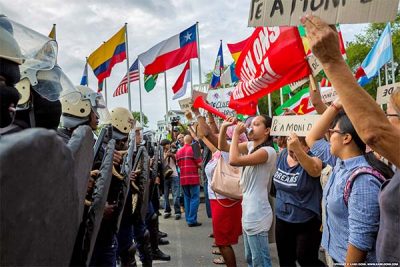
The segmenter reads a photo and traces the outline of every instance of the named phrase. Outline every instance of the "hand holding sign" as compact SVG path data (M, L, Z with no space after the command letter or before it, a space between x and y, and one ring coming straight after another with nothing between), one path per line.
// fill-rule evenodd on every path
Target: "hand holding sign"
M307 37L309 41L310 46L313 53L319 60L324 67L328 64L332 62L344 61L341 53L340 48L338 45L339 41L337 31L331 27L319 18L311 15L306 15L301 18L301 22L306 29L307 33Z
M300 141L298 137L293 131L287 139L287 146L288 150L293 152L296 153L296 152L301 150L302 148Z

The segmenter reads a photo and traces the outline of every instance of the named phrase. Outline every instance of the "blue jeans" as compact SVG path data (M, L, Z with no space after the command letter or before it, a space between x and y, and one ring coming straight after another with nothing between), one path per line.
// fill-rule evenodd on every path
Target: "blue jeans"
M170 213L171 209L169 199L169 193L171 189L172 193L174 209L175 214L181 214L180 207L179 199L180 191L180 181L178 176L173 176L168 179L164 179L164 209L166 213Z
M90 266L105 266L116 267L118 242L115 233L111 238L111 240L107 240L110 242L105 242L106 240L101 240L103 241L96 240L96 242L92 256L91 263L90 261Z
M197 213L200 201L199 195L200 193L200 186L198 185L184 185L182 187L184 195L185 216L186 221L188 224L192 224L197 223Z
M247 235L243 230L243 238L245 250L245 257L249 267L271 267L272 265L270 257L269 248L268 236L268 232L265 231L255 235Z
M206 177L204 180L204 181L203 185L204 189L205 200L206 212L208 218L212 218L211 207L209 198L208 193L208 182Z

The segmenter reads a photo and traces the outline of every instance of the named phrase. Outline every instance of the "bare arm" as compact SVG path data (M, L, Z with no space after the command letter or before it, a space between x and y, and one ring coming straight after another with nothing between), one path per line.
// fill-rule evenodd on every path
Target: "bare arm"
M400 133L386 118L384 113L367 92L360 87L342 57L339 49L337 33L319 18L311 16L302 17L302 22L305 26L309 37L311 48L314 54L320 61L325 72L342 102L344 109L360 137L367 145L400 168Z
M310 99L312 104L315 108L318 114L323 114L327 107L323 102L321 97L320 90L319 86L316 83L314 77L313 78L311 74L310 77L310 84L311 84L309 92L310 92Z
M209 138L204 137L201 139L210 150L213 154L214 153L218 150L217 149L208 139Z
M351 244L348 245L348 246L346 258L346 265L344 266L354 266L356 262L357 263L361 263L365 262L366 258L367 252L361 250Z
M208 112L207 114L210 128L211 129L211 133L215 134L219 134L219 131L215 121L214 117L212 113Z
M227 141L226 138L226 134L227 128L228 128L230 124L225 122L221 125L220 132L220 133L218 137L218 149L222 151L229 152L230 150L230 146Z
M328 130L330 126L330 125L336 116L339 112L339 111L332 106L331 106L323 113L319 119L313 126L311 130L307 135L306 138L306 142L308 146L308 147L312 148L315 142L323 138L325 134Z
M247 151L247 143L238 144L240 134L246 131L245 125L242 123L238 123L237 127L235 128L229 152L229 163L233 166L252 166L260 164L266 162L268 159L268 154L264 149L260 149L253 153L249 154L244 154L239 145L245 145Z
M287 143L289 151L293 151L295 154L300 164L304 169L310 176L315 177L319 179L321 174L322 168L322 162L319 158L309 156L304 150L296 134L292 133L288 139Z

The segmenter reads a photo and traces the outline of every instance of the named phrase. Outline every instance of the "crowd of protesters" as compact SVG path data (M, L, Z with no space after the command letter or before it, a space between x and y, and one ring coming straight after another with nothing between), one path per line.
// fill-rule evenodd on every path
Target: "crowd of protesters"
M72 257L66 253L69 265L83 264L116 266L118 259L122 266L136 266L134 249L138 249L143 266L152 266L152 260L170 261L170 256L159 250L159 245L169 243L163 238L167 235L159 231L159 192L163 194L164 219L168 219L173 211L175 221L184 217L188 227L198 227L202 225L197 218L200 201L200 185L202 180L205 194L207 215L211 217L215 247L213 253L222 255L212 263L237 267L237 257L244 257L249 266L272 266L269 240L274 232L280 266L320 266L340 264L400 264L400 89L395 89L385 111L358 85L340 52L337 33L318 17L306 16L300 20L306 28L312 51L321 63L328 78L337 92L338 98L328 106L322 103L318 90L310 93L316 109L321 115L305 138L292 133L287 137L280 136L275 139L278 146L274 147L271 131L272 118L265 115L254 116L242 123L232 116L218 124L212 114L202 115L198 109L192 108L196 121L181 133L173 131L170 138L156 144L137 127L132 139L127 138L135 123L128 109L120 108L111 110L112 138L116 140L115 149L111 160L113 167L110 189L106 194L104 211L101 215L97 239L92 246L93 253L89 259L83 259L79 240L80 233L91 229L86 223L94 200L90 197L85 204L73 236L68 242L72 249L75 245ZM57 131L67 144L81 125L96 131L99 117L97 110L105 107L99 104L100 96L87 88L78 88L82 98L77 102L88 107L85 116L74 114L74 105L57 101L50 103L33 87L26 110L16 111L20 96L14 87L20 78L18 67L23 61L2 55L0 62L2 66L0 75L1 111L1 133L9 143L20 135L12 135L30 128L41 127ZM220 170L225 166L237 174L240 197L233 197L227 192L216 192L215 181L226 174ZM131 146L126 142L133 139L137 158L141 165L140 172L133 170L128 175L128 188L123 188L123 156ZM94 188L92 184L98 177L104 160L100 160L96 170L88 170L84 175L93 177L89 181L88 192ZM243 235L245 255L236 255L233 247ZM0 37L12 39L12 31L3 33ZM76 210L65 209L74 218ZM319 257L320 247L325 251L325 257ZM108 151L104 143L102 154ZM146 157L137 156L140 150ZM59 212L55 216L66 217ZM286 115L293 115L289 110ZM62 141L59 146L64 149Z

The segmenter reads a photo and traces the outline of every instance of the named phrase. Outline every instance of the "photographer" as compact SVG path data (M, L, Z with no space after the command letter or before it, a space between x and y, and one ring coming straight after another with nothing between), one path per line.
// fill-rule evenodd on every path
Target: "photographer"
M175 155L177 151L176 145L171 143L168 139L161 140L161 145L163 148L163 159L164 188L164 219L171 217L171 207L169 201L169 194L170 190L172 191L175 219L178 220L181 218L181 213L179 200L180 190L179 176L177 171Z

